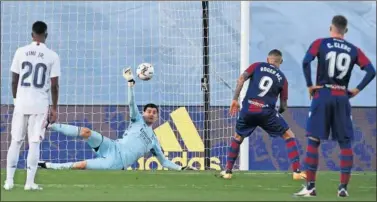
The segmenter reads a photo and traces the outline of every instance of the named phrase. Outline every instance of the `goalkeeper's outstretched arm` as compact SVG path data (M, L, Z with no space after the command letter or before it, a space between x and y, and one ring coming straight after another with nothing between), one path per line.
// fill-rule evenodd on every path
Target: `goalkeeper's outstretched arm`
M135 81L132 74L131 68L127 68L123 70L123 76L128 82L128 102L130 114L131 121L136 122L134 121L138 121L141 117L136 104L135 101L134 89Z
M168 160L164 155L159 145L155 145L153 149L151 151L153 155L157 157L158 161L160 162L163 167L173 170L182 170L182 167Z
M156 144L151 151L153 155L157 157L158 161L160 162L163 167L173 170L198 170L194 168L189 166L183 166L183 167L176 164L167 159L164 155L159 144Z

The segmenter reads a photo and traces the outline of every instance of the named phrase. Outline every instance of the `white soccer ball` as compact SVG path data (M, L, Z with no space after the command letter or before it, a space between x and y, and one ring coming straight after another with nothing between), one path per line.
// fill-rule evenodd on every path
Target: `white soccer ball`
M148 63L143 63L141 64L137 67L137 68L136 72L139 79L140 78L142 80L149 80L153 77L154 73L154 68L152 64Z

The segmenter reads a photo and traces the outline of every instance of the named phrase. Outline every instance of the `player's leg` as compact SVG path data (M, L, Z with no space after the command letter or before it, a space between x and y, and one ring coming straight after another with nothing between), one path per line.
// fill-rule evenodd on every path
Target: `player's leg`
M351 107L348 98L345 96L336 97L337 101L334 107L334 116L332 120L332 133L333 139L337 140L339 144L340 148L340 184L338 188L338 196L343 197L347 197L348 195L347 187L350 179L351 174L351 170L353 166L353 155L352 142L354 135L351 117Z
M94 159L89 159L87 160L75 162L57 163L43 162L39 162L38 164L41 168L57 170L71 170L69 169L76 170L82 170L87 169L88 162L96 161L103 164L103 162L99 161L103 159L100 159L100 160Z
M308 141L307 144L305 161L306 167L306 180L307 184L306 185L306 190L308 192L303 194L306 196L315 196L316 194L315 187L316 177L316 173L318 168L319 160L319 153L320 139L319 139L315 137L308 137Z
M288 153L288 157L290 160L293 173L293 178L298 180L299 179L305 179L305 174L300 171L300 162L299 151L297 145L296 139L294 134L284 119L279 113L274 110L270 111L261 116L263 120L260 125L270 136L275 137L282 137L285 141L286 146Z
M232 170L234 166L234 164L238 157L239 156L240 146L243 141L244 138L250 136L251 133L255 130L256 126L257 125L252 125L246 121L247 117L243 117L239 116L237 120L236 127L236 132L232 138L231 137L231 142L228 148L227 160L226 165L226 170L221 173L222 178L230 179L232 176Z
M26 135L26 129L28 116L18 112L14 112L13 115L12 119L11 132L11 143L9 147L7 155L6 176L6 181L4 185L4 189L9 190L13 188L13 181L19 158L20 149Z
M82 137L96 153L99 149L99 147L105 138L102 135L95 131L91 130L88 128L65 124L60 124L56 123L49 126L49 128L53 130L61 133L67 136L74 137Z
M318 96L314 96L309 113L306 130L308 141L306 151L305 163L306 171L306 180L307 184L303 189L295 194L297 196L303 196L305 197L316 196L316 190L315 186L316 178L316 173L318 168L319 158L319 148L321 139L328 139L330 130L330 122L332 115L331 110L331 106L329 109L329 100L325 97L320 95Z
M45 162L39 162L39 166L42 168L58 170L67 169L82 169L80 170L87 169L99 170L110 169L122 169L123 167L118 166L114 166L114 162L116 159L120 159L119 155L116 151L116 147L114 141L106 137L104 137L98 133L91 131L86 128L81 128L81 136L87 139L88 143L96 152L99 158L91 159L86 160L77 162L55 163Z
M115 159L120 159L110 156L108 157L99 158L84 160L85 161L74 162L60 163L40 162L38 164L41 168L57 170L107 170L111 169L114 170L119 170L123 169L123 164Z
M301 171L300 158L299 149L298 151L297 141L295 136L292 130L289 127L289 129L285 131L282 137L284 139L286 146L288 154L288 157L290 160L293 173L293 179L296 180L306 179L306 173Z
M40 155L40 144L41 142L44 138L48 113L47 112L43 114L33 114L29 116L28 123L28 135L29 149L27 159L27 176L25 186L25 190L38 190L43 189L37 185L34 181L38 166L38 163Z
M119 161L120 157L119 158L119 153L117 153L114 145L111 145L109 150L106 155L106 157L102 157L76 162L58 163L40 162L39 165L41 168L57 170L71 169L74 170L107 170L111 169L112 170L119 170L123 169L123 165L121 161Z

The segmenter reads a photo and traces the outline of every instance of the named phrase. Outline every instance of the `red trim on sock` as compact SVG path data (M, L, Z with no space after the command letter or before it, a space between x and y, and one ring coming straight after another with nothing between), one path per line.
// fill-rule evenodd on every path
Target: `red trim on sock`
M228 155L228 157L234 158L238 156L238 153L229 152Z
M299 156L299 152L296 150L293 151L288 154L288 156L291 160L292 159Z
M340 162L340 166L341 168L346 167L354 166L353 165L353 161L347 161L341 160Z
M348 184L351 176L350 173L341 173L340 180L341 184Z
M295 171L299 169L300 167L300 162L298 161L294 162L292 164L292 170Z
M352 148L347 148L349 149L341 149L340 153L342 154L340 155L348 156L352 156L353 154Z
M306 178L307 182L312 182L316 180L316 172L311 170L308 170L306 171L307 179Z
M305 161L307 164L316 165L318 164L318 158L315 158L307 157L306 156Z
M286 141L286 146L287 148L291 148L295 146L297 146L296 141L294 140L292 140L292 138Z

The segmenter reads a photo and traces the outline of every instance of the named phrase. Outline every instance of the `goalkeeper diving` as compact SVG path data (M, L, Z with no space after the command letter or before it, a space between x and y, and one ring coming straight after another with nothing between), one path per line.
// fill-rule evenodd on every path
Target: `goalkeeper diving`
M43 162L39 162L39 167L49 169L82 169L105 170L122 170L126 169L137 161L139 158L144 156L150 152L156 157L163 167L173 170L196 170L196 169L188 166L182 167L168 160L163 153L159 142L151 126L157 121L159 114L158 107L154 104L148 104L144 106L143 112L142 116L139 112L136 103L135 105L134 91L135 81L130 67L123 70L123 77L128 81L128 101L130 113L130 123L128 128L124 133L122 138L115 140L113 140L103 136L99 133L84 127L79 127L70 125L54 123L48 127L55 131L60 132L67 136L74 137L82 137L94 151L98 157L77 162L57 163Z

